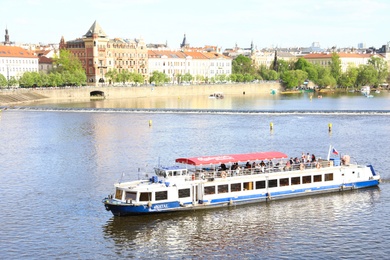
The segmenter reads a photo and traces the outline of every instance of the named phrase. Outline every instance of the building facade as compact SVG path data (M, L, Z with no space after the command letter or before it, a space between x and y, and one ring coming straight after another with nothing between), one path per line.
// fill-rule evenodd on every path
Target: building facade
M198 83L210 80L218 75L230 75L232 72L232 59L216 52L185 51L161 50L148 50L148 64L150 76L155 71L161 72L167 75L171 79L171 83L176 84L178 82L177 76L189 73L194 79L193 81Z
M350 67L359 67L360 65L364 65L368 64L368 60L372 57L375 56L383 58L382 56L374 54L370 54L348 53L343 53L341 52L336 54L340 57L341 66L341 70L342 72L346 72L349 66ZM306 55L303 57L310 63L319 65L323 67L329 67L332 62L332 53L328 52L326 53L314 53Z
M145 83L147 82L149 74L148 73L147 63L148 57L146 45L142 39L131 39L133 40L119 38L109 39L107 35L103 30L99 24L95 21L85 35L81 38L65 42L63 36L60 43L60 49L64 48L69 50L71 52L80 60L87 75L87 83L90 85L94 85L107 82L105 75L109 70L115 69L120 72L123 70L143 75Z
M0 45L0 72L8 81L13 78L17 80L26 72L38 72L39 68L38 57L34 55L34 53L26 50L20 47L12 46Z

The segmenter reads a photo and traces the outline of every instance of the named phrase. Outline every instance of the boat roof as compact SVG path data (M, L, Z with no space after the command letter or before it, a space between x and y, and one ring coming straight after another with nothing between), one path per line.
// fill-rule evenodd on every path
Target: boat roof
M243 162L252 161L268 160L277 159L288 158L286 154L280 152L274 151L268 152L259 152L243 154L218 155L216 156L207 156L188 158L178 158L175 160L177 163L181 163L186 164L198 166L199 165L209 165L227 163Z

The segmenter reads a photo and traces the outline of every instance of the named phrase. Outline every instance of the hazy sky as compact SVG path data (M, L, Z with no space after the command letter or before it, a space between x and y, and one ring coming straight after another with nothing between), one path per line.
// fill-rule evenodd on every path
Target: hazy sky
M143 38L146 43L167 43L172 48L178 48L185 33L187 37L187 42L193 47L201 47L205 45L217 45L224 49L233 47L236 43L241 47L250 47L251 40L258 48L277 46L282 47L308 47L314 42L319 42L321 47L357 47L357 43L366 43L367 47L373 46L378 48L390 41L389 19L390 7L390 0L197 0L193 1L183 0L1 0L0 31L4 36L6 26L9 31L11 41L26 43L58 43L63 35L66 40L72 40L83 36L96 19L110 38ZM4 41L3 35L0 41Z

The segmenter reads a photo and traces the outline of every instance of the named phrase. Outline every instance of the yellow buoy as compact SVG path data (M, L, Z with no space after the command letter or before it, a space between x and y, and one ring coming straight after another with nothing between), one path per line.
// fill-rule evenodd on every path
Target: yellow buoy
M328 126L328 131L331 132L332 130L332 123L329 123Z
M152 126L152 120L149 120L149 126Z
M270 129L272 132L273 128L273 123L271 121L270 125Z

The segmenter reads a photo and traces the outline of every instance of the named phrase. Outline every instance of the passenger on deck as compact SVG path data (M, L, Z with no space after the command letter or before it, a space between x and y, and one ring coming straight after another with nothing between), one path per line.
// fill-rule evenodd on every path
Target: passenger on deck
M225 164L223 162L220 166L220 170L223 171L227 170L227 168Z
M260 162L261 172L265 173L263 172L265 172L265 168L266 164L265 165L264 161L262 161Z
M316 158L314 154L312 154L311 158L311 162L315 162L316 160Z
M245 166L245 168L250 169L251 167L251 165L248 161Z
M231 168L232 170L236 170L238 167L238 163L234 163Z

